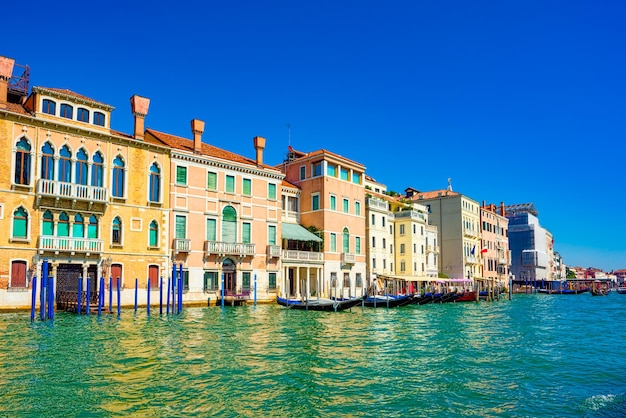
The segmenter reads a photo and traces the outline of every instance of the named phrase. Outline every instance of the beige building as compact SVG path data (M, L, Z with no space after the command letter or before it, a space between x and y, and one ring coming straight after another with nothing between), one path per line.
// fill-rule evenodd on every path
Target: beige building
M508 220L505 215L505 210L503 202L499 207L494 204L486 205L484 201L480 209L481 223L481 245L482 275L485 280L492 284L507 287L508 285L511 261L511 257L508 245Z

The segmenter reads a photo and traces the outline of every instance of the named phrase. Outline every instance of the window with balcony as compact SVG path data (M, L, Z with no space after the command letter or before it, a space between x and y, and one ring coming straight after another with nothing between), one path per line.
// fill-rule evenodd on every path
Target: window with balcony
M336 252L337 248L337 238L335 233L331 233L330 236L330 251L332 252Z
M186 186L187 184L187 167L183 166L177 166L176 169L176 185L182 186Z
M73 118L73 108L71 105L67 104L61 104L60 109L60 116L64 118L71 119Z
M18 239L28 239L29 223L29 218L28 213L24 207L18 207L13 213L13 217L12 221L13 225L12 237Z
M31 158L31 145L25 138L21 138L16 145L14 172L14 183L20 185L26 185L30 184Z
M99 234L98 233L98 220L96 216L95 215L91 215L89 219L88 225L87 228L87 237L90 238L98 238Z
M208 218L206 221L206 240L209 241L216 241L216 219Z
M60 153L60 157L58 163L58 180L62 182L67 182L67 183L71 182L71 162L72 154L68 146L66 145L61 148Z
M159 166L155 163L153 163L150 168L149 181L149 202L160 202L160 182L161 184L160 170Z
M235 243L236 241L237 233L237 214L235 209L231 206L226 206L222 211L222 242Z
M47 114L54 115L56 114L56 103L53 101L48 99L44 99L42 105L42 112Z
M112 244L115 245L121 245L122 243L122 223L120 218L116 216L113 220L112 225Z
M330 210L335 211L336 209L336 196L332 195L330 197Z
M276 189L276 184L270 183L268 185L268 199L271 200L276 200L277 196Z
M274 225L269 225L268 228L268 244L271 245L276 245L276 226Z
M242 181L242 194L245 196L251 196L251 186L252 180L250 179L244 178Z
M91 185L97 187L103 187L104 167L104 159L99 151L93 155L92 160Z
M153 247L154 248L158 247L158 239L159 233L158 235L159 229L158 224L156 220L152 220L149 226L149 247Z
M112 189L112 196L120 198L124 197L125 169L125 165L123 159L119 156L114 159L113 164Z
M350 251L350 237L349 230L345 227L342 232L343 237L342 244L342 249L344 253L349 253Z
M81 148L77 153L75 167L76 167L75 174L75 180L76 184L87 185L88 181L88 156L85 150Z
M65 212L61 212L57 224L57 234L55 235L62 237L68 237L70 236L70 232L69 217Z
M42 217L42 235L47 236L53 236L54 234L54 220L53 216L51 212L47 210L48 211L45 211Z
M186 233L187 217L183 215L176 215L175 218L175 238L178 239L185 239L186 237Z
M77 111L77 119L78 121L88 123L89 121L89 110L88 110L84 108L78 108Z
M74 217L74 221L72 227L72 237L79 238L84 238L85 230L84 217L80 214L75 214Z
M225 192L228 193L235 193L235 177L230 175L226 175L225 180Z
M103 113L99 112L94 112L94 118L93 122L95 125L104 126L105 126L105 116Z
M217 173L213 172L207 172L207 189L209 190L216 191L217 189Z

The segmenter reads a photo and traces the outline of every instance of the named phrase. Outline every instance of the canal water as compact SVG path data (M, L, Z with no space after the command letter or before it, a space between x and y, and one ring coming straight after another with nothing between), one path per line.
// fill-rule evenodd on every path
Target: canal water
M623 417L626 413L626 296L613 293L606 297L586 295L514 295L511 301L408 306L394 309L359 308L337 313L295 311L275 306L185 308L180 315L160 316L153 307L149 318L146 311L129 309L100 317L58 313L53 321L30 323L30 313L0 314L0 416L22 417L129 416L179 417L186 416L298 416L445 417L454 416L507 417Z

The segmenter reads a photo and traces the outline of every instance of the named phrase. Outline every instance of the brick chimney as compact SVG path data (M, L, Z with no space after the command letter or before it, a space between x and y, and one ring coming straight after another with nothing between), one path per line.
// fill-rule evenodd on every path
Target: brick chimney
M205 122L197 119L193 119L191 122L191 128L194 140L194 154L201 154L202 135L204 131Z
M8 97L8 85L9 81L12 76L13 69L15 61L11 58L0 56L0 108L6 108Z
M505 210L504 202L502 201L501 200L500 207L500 212L501 216L505 216L506 215Z
M262 165L263 163L263 151L265 147L266 142L266 138L258 136L257 136L253 138L254 142L254 146L256 150L256 161L257 165Z
M150 101L149 99L137 95L133 95L130 99L131 106L131 110L134 117L134 135L135 139L143 141L144 137L145 125L145 116L147 115Z

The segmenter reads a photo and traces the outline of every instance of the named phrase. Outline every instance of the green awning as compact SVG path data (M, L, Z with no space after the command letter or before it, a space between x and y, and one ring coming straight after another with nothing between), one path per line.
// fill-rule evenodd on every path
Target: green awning
M300 225L296 224L282 223L282 238L284 239L302 241L313 241L320 242L323 240Z

